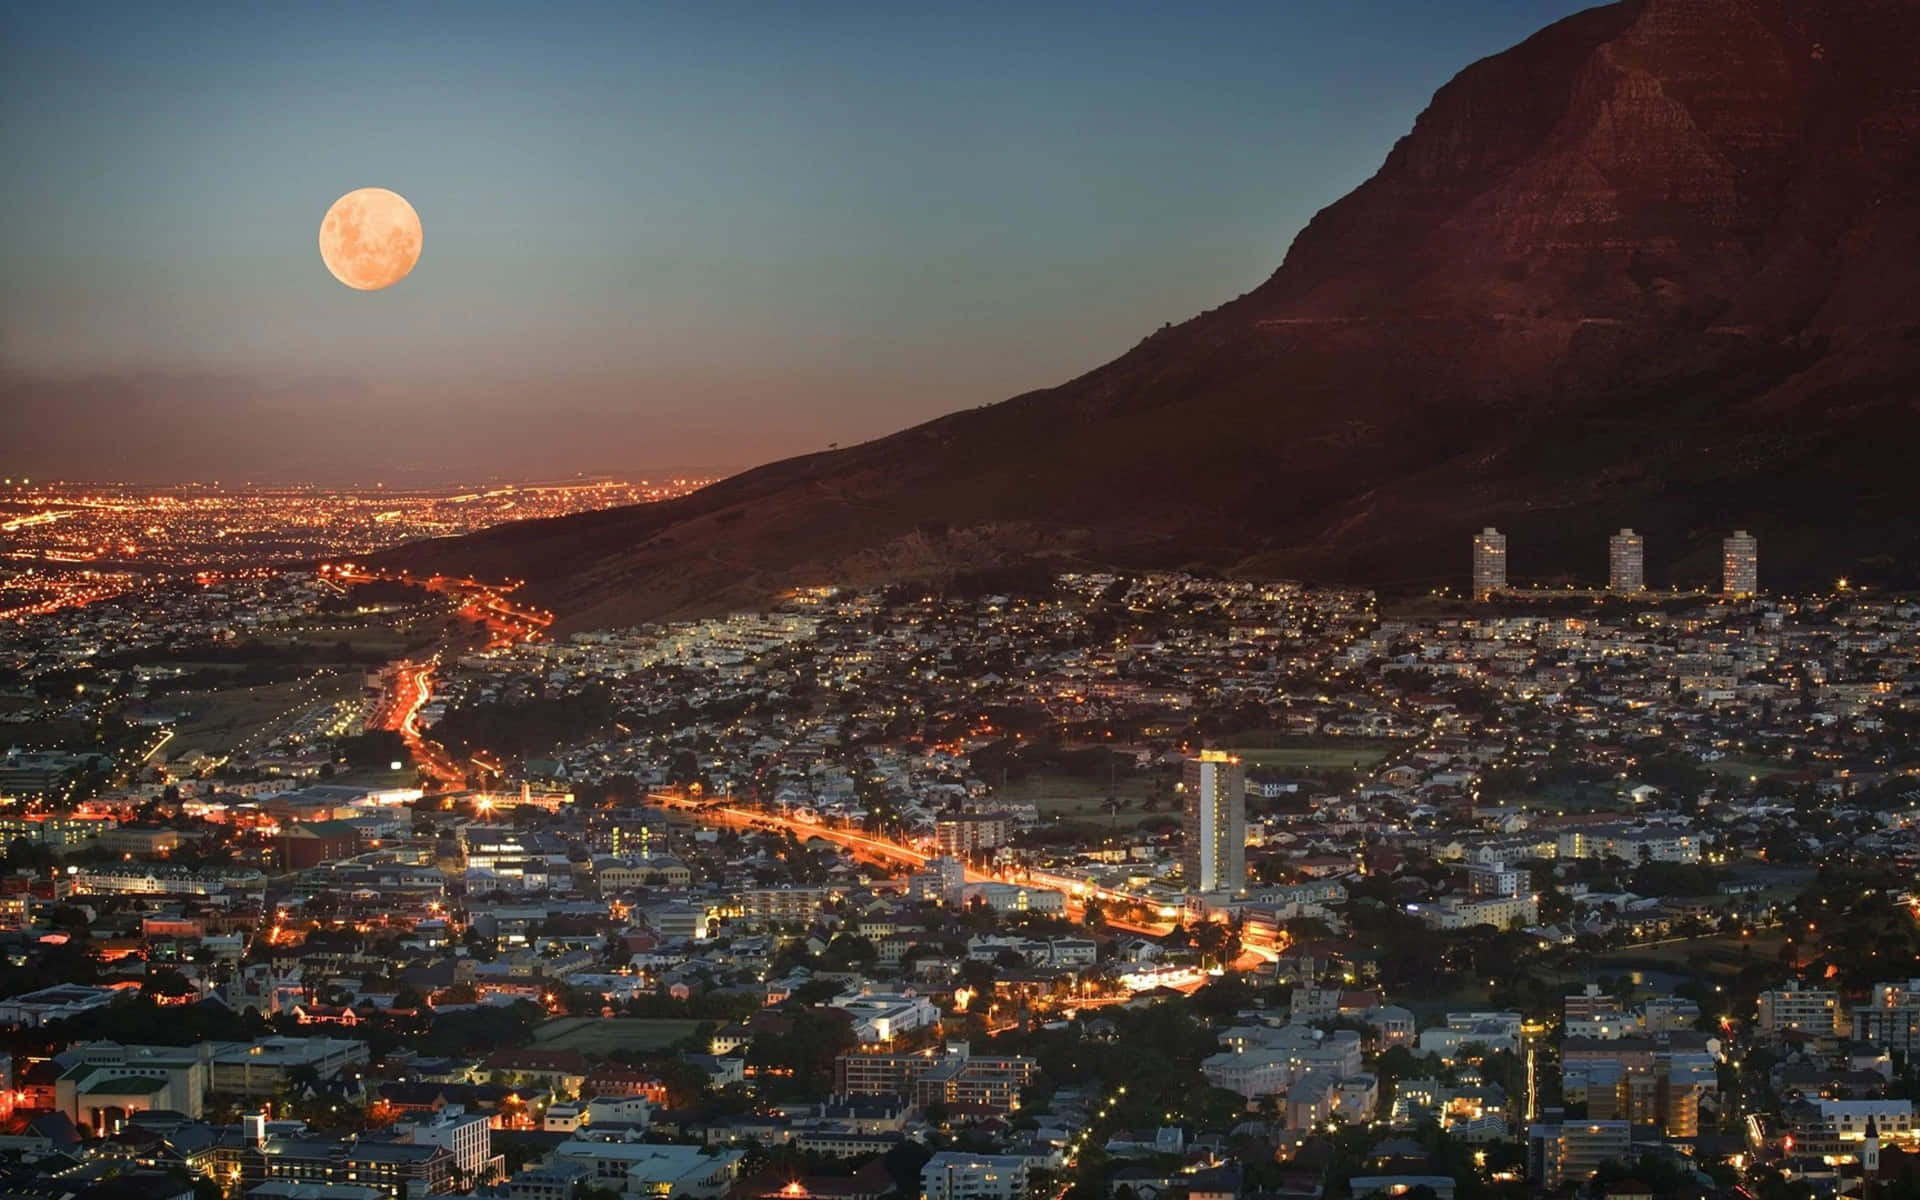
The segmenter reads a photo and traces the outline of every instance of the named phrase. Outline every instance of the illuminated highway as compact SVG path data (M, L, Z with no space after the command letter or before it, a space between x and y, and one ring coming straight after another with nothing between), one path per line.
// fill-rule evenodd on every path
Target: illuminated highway
M95 582L91 580L61 581L50 583L47 589L53 593L28 603L0 609L0 620L23 620L37 616L47 615L69 608L81 607L123 595L131 589L131 577L111 583Z
M925 867L930 855L901 843L839 826L815 823L726 804L697 801L671 793L652 793L648 799L661 806L682 811L703 823L736 830L759 829L788 832L801 839L820 837L866 860L889 866ZM986 873L969 866L964 869L966 882L1014 882L1061 891L1067 898L1067 917L1083 921L1086 901L1093 898L1110 905L1135 905L1166 916L1166 910L1155 898L1108 888L1093 888L1083 881L1039 871L1022 871L1013 876ZM1255 941L1249 930L1242 955L1231 967L1238 971L1255 971L1278 960L1278 951L1284 948L1284 934L1279 944ZM1116 918L1109 910L1105 923L1111 928L1153 938L1172 932L1182 914L1175 913L1161 923L1138 923ZM1205 978L1198 977L1176 984L1177 989L1191 991L1204 984Z
M424 735L419 725L419 712L431 698L431 676L440 659L436 654L423 661L402 660L390 668L389 683L376 717L375 727L400 733L414 759L433 782L444 790L458 790L466 786L466 773L444 747Z
M342 587L379 581L417 586L458 601L458 613L465 619L483 623L489 634L488 648L503 648L538 636L554 620L551 611L513 605L506 596L520 584L491 585L472 579L435 575L421 579L404 572L372 572L350 565L321 567L321 578ZM423 660L401 660L388 667L385 690L372 725L400 733L415 760L433 783L430 790L455 791L467 787L472 770L420 729L419 714L432 697L433 677L443 655L438 651ZM476 765L497 771L497 764L481 762Z

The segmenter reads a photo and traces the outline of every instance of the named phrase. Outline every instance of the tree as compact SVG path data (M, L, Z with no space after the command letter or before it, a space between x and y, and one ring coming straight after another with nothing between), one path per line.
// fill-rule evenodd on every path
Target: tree
M52 850L40 842L23 837L17 837L9 843L3 864L10 869L27 869L41 875L59 860Z
M142 997L173 999L195 995L198 989L175 968L163 967L156 970L150 969L142 983L140 993Z
M1226 974L1215 978L1192 996L1195 1010L1212 1019L1224 1019L1251 1005L1253 1000L1253 991L1242 975Z
M838 965L869 964L877 958L877 950L869 939L858 935L844 933L835 937L826 950L825 957Z
M1084 924L1089 928L1096 931L1103 930L1107 927L1107 917L1104 905L1098 898L1087 900L1084 910Z
M790 1098L823 1098L831 1087L831 1065L835 1056L855 1044L854 1033L844 1014L825 1009L789 1006L782 1012L791 1022L790 1032L779 1038L756 1038L748 1051L748 1061L763 1074L763 1090L783 1092Z
M921 1170L931 1158L931 1151L916 1141L906 1140L895 1145L882 1156L882 1164L898 1190L905 1195L918 1195L921 1183Z
M357 769L383 769L393 762L410 762L410 753L403 737L398 732L390 730L369 730L360 734L341 739L336 744L336 751L349 767Z
M1203 964L1220 961L1229 940L1229 931L1224 924L1214 921L1203 921L1193 927L1191 935L1194 946L1200 951Z

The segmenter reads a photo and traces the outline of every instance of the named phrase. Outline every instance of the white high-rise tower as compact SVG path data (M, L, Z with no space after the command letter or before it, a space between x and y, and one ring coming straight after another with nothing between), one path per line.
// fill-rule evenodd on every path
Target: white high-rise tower
M1744 530L1736 530L1734 534L1723 540L1723 593L1731 597L1751 597L1757 593L1757 540Z
M1187 890L1201 893L1242 891L1246 883L1245 773L1241 759L1223 752L1208 750L1186 760L1183 773L1184 794L1182 868Z
M1473 594L1476 600L1485 600L1493 593L1507 590L1508 585L1507 564L1507 537L1489 525L1475 536L1473 544Z
M1609 538L1609 590L1618 593L1635 593L1645 590L1644 551L1644 538L1628 526Z

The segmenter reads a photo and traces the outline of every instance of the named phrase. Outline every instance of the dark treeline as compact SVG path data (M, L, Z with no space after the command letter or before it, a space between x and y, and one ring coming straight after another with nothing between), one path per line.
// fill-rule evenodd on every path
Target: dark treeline
M484 749L504 757L522 757L542 753L557 745L585 739L609 724L615 713L615 705L606 690L595 688L573 695L505 702L487 702L453 708L432 730L434 738L450 749L465 753Z
M239 643L183 642L125 651L102 656L95 664L97 669L127 669L138 665L170 662L241 666L276 663L301 664L328 662L347 664L384 664L392 655L387 651L359 647L344 639L329 646L306 643L286 644L250 639Z

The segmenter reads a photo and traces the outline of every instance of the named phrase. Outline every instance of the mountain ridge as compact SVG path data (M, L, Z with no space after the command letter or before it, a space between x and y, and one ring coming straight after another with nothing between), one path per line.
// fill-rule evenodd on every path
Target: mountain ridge
M1510 532L1516 577L1601 576L1606 531L1629 524L1647 534L1652 577L1688 583L1712 578L1719 536L1739 525L1761 536L1763 582L1824 583L1841 571L1903 581L1920 547L1911 514L1920 492L1898 447L1920 443L1920 85L1920 5L1889 0L1634 0L1575 13L1447 82L1370 179L1313 217L1265 283L1062 385L952 415L855 447L771 463L674 502L512 526L388 553L411 566L530 578L534 595L580 626L741 605L795 584L878 581L1037 560L1057 565L1200 566L1405 587L1460 581L1471 529L1494 522Z

